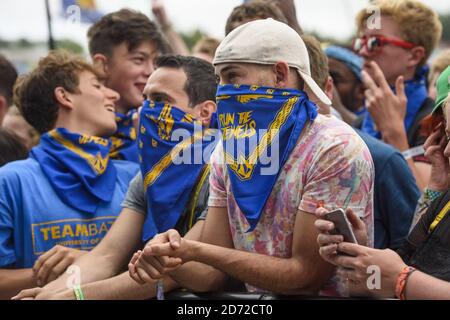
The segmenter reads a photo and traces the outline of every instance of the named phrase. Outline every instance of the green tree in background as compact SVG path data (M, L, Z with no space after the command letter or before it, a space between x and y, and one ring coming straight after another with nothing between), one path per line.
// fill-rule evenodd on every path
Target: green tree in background
M183 40L191 51L194 46L199 40L207 35L206 33L202 31L197 29L198 30L193 31L189 33L180 33L181 36Z
M57 40L56 43L56 48L59 49L64 49L72 53L81 55L85 52L84 51L81 45L71 40L67 39L62 39L64 40Z
M32 42L26 39L21 39L14 41L8 41L0 39L0 48L23 49L27 49L31 50L36 47L46 45L46 43L42 42ZM82 55L84 52L83 47L78 43L68 39L64 39L56 41L56 45L57 49L64 49L72 53Z

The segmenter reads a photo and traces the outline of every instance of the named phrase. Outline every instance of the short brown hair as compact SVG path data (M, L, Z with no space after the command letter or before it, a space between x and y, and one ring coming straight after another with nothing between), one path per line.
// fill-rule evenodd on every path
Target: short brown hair
M310 63L311 75L314 80L322 90L324 90L329 76L329 70L328 59L326 55L322 49L320 43L314 36L308 35L303 35L302 38L306 46L308 52Z
M39 144L40 136L36 129L30 125L30 130L28 133L31 139L33 147L34 146L38 144ZM25 119L21 113L19 109L16 105L12 105L9 109L7 113L7 116L20 117ZM25 121L28 123L26 120Z
M281 10L275 3L264 0L257 0L245 3L234 8L227 20L225 30L225 34L227 35L235 28L234 25L237 22L242 22L261 19L272 18L275 20L288 24L287 20L285 16Z
M17 72L11 62L6 59L3 55L0 55L0 94L4 96L9 107L12 103L13 91L14 84L18 76Z
M216 78L214 68L210 63L202 59L190 56L172 55L164 55L157 58L155 62L155 67L158 68L164 68L162 67L177 69L182 69L186 75L186 81L184 89L189 98L189 106L193 107L205 101L210 100L215 101L217 88Z
M425 57L419 66L423 66L440 41L442 33L442 25L436 12L426 5L416 0L375 0L370 3L370 6L379 8L381 15L391 17L398 25L403 40L413 43L418 46L424 47L425 51ZM365 28L367 20L374 12L364 7L357 15L356 22L359 33Z
M22 142L21 138L14 133L10 131L0 127L0 167L7 164L7 163L28 158L28 150Z
M84 71L88 71L97 74L93 67L80 57L68 53L64 51L52 51L45 57L40 60L38 66L30 73L19 78L14 88L14 101L24 118L41 134L53 129L58 116L59 108L54 92L57 87L62 87L69 92L74 93L79 93L79 75Z
M91 57L98 53L111 57L113 53L114 48L123 43L127 43L129 52L133 50L141 44L145 42L151 42L155 44L161 53L167 53L171 51L167 42L156 24L149 19L146 15L136 11L128 9L123 9L104 16L98 22L91 26L88 32L89 48Z

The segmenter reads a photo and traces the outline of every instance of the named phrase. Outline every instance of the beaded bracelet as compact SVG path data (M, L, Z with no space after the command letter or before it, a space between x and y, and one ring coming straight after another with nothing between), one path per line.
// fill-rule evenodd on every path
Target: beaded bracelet
M407 266L402 269L397 279L395 293L397 297L401 300L406 300L405 292L406 290L406 284L409 277L412 273L416 271L416 269L410 266Z
M425 197L426 197L432 202L438 198L443 194L443 192L432 190L427 188L425 191Z

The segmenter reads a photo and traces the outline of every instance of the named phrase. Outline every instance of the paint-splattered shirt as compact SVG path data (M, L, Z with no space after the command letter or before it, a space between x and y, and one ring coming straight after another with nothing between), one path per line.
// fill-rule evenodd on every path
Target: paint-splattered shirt
M212 167L210 181L210 190L209 207L227 207L233 241L236 249L283 258L291 258L294 226L298 210L314 214L319 204L323 203L325 207L330 210L337 208L351 208L363 219L367 226L369 241L369 245L373 245L373 195L374 167L370 153L366 145L354 130L343 122L333 117L319 115L312 124L306 125L296 145L282 169L266 204L260 220L253 232L247 232L249 224L237 204L233 195L227 170L224 164L223 148L220 143L211 157ZM338 295L337 277L333 277L322 289L321 294ZM255 288L247 285L248 291L262 291Z

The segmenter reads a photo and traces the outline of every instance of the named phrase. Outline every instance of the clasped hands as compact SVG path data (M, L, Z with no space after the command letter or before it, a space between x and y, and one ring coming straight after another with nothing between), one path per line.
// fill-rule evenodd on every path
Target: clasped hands
M189 254L191 241L182 238L176 230L168 230L166 233L159 234L147 243L144 249L136 252L133 256L128 266L130 277L137 282L141 284L150 283L162 278L180 267L184 263L189 261Z

